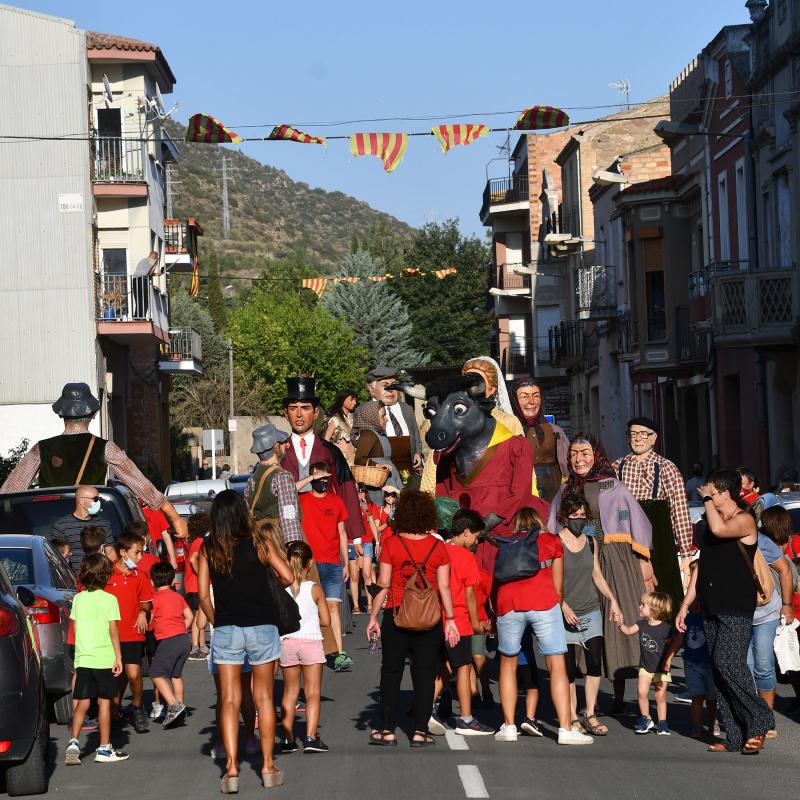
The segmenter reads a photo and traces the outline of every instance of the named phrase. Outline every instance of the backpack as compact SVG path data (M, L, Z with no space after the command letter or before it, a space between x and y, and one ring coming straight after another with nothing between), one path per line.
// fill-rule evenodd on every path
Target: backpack
M508 537L490 536L490 541L497 546L498 551L494 567L494 581L502 584L535 576L540 570L552 565L553 559L542 562L539 558L538 538L540 531L539 527L533 526L525 534Z
M441 620L441 609L437 590L431 587L424 572L425 565L439 542L435 539L429 552L420 565L416 563L402 536L397 535L415 569L406 583L400 605L394 607L393 617L396 626L405 629L419 631L433 629Z

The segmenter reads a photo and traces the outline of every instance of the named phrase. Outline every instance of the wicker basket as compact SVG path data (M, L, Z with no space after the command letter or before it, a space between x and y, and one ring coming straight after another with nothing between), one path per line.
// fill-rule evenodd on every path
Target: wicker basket
M366 465L354 465L351 469L357 483L361 483L369 487L382 488L387 481L391 472L391 467L384 464L368 464Z

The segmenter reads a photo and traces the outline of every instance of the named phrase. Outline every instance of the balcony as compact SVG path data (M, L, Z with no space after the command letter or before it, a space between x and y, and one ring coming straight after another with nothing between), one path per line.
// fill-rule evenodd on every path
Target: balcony
M490 213L500 213L510 211L518 211L527 210L529 198L529 181L527 176L517 176L508 178L492 179L487 181L483 195L483 201L480 213L480 220L486 225Z
M132 336L142 340L154 337L165 343L169 341L168 306L166 295L153 285L152 279L148 277L136 278L132 276L101 273L97 275L96 290L96 307L98 333L121 343L129 343Z
M92 172L93 192L95 196L118 196L122 197L147 196L147 180L145 172L146 159L143 142L130 140L119 137L97 137L92 142Z
M193 272L194 262L197 257L199 248L198 238L203 235L203 230L196 219L191 218L186 220L165 219L164 224L165 237L164 242L164 262L170 272Z
M550 327L549 340L550 363L552 367L557 368L576 365L582 362L584 355L584 343L583 326L581 321L569 320Z
M531 292L531 276L528 274L524 274L511 271L507 265L498 265L493 272L492 286L488 292L495 296L530 298Z
M186 374L201 375L203 371L202 360L202 341L199 333L193 329L171 329L169 333L169 342L161 345L161 353L159 359L159 371L171 374Z
M675 313L675 322L676 362L683 364L690 362L705 362L708 356L707 337L706 333L700 332L695 325L691 324L690 311L687 306L678 306Z
M616 272L614 267L604 266L590 266L577 268L578 319L589 320L612 319L617 316L616 289Z
M629 310L619 312L617 319L616 331L617 339L617 356L620 361L631 361L638 348L638 332L636 320L632 316Z

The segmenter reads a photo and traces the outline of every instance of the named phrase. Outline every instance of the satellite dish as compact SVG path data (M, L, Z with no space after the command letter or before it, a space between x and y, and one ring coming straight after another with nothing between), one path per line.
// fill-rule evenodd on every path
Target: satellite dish
M113 94L110 83L108 79L107 75L103 74L103 94L105 102L107 107L113 103Z
M163 115L165 107L162 95L159 87L157 83L155 85L156 101L160 114Z

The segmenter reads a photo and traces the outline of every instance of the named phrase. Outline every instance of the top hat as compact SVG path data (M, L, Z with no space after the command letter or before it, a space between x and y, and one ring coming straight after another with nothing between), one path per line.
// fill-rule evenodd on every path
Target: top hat
M316 394L316 387L315 378L310 376L300 376L286 379L287 387L287 394L284 400L284 404L295 402L310 402L316 405L319 405L319 399Z
M63 418L81 418L90 416L98 411L100 407L100 401L93 396L89 387L86 383L65 383L60 398L51 406L54 412Z
M250 452L256 454L265 453L273 449L275 444L285 442L289 439L290 434L280 430L271 422L254 430L252 435L253 443Z

